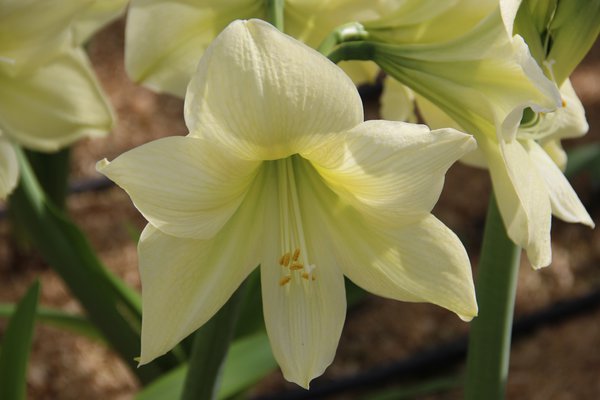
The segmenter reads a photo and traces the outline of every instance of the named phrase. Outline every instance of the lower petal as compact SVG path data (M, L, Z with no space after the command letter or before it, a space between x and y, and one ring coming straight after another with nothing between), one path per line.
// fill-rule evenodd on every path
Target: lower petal
M508 235L511 240L526 250L528 258L535 269L549 265L551 261L551 245L550 241L551 209L549 194L545 183L531 159L519 141L496 143L490 140L481 139L479 143L480 148L485 152L499 209Z
M263 239L262 225L256 222L264 214L265 195L264 184L256 184L233 216L216 236L208 240L181 238L165 234L149 224L145 229L139 243L139 254L143 304L141 364L145 364L168 351L180 341L204 324L216 313L259 262L259 246Z
M538 172L545 182L550 198L552 213L561 219L567 222L578 222L594 228L594 223L568 181L559 168L552 160L548 154L534 141L527 141L525 147L533 162Z

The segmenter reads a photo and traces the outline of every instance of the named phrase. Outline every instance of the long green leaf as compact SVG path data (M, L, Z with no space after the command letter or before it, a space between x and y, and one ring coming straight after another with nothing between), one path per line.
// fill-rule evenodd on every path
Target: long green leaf
M24 400L26 396L26 374L28 361L33 334L35 320L35 316L39 294L40 286L37 280L30 288L26 294L19 303L9 323L4 336L2 350L0 353L0 399L7 400Z
M35 316L37 322L49 325L70 331L77 334L82 335L94 340L103 341L104 339L102 335L85 317L64 312L60 310L49 308L38 307ZM0 303L0 318L11 318L16 310L16 306L13 304Z
M46 260L65 282L74 296L80 301L90 319L99 329L110 344L121 356L143 383L148 383L179 362L172 354L165 355L154 363L138 368L134 359L140 352L140 333L141 311L139 295L128 287L101 264L82 232L62 213L49 202L40 188L22 151L18 151L20 167L20 182L10 199L13 212L20 225L26 229L34 245Z
M257 382L276 368L277 364L272 354L267 334L262 332L236 340L231 346L223 370L221 386L217 398L223 400L228 398L246 389ZM149 400L180 399L188 369L186 364L168 373L147 387L136 396L136 400Z

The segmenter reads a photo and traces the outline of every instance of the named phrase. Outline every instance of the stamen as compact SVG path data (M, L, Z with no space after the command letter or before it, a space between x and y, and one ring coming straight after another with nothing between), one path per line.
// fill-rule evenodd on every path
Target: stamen
M281 257L279 261L279 264L286 267L289 266L291 254L288 252L281 256Z
M291 277L286 275L287 276L284 276L280 279L279 284L281 286L283 286L290 282L292 278Z
M303 264L296 261L294 261L290 266L290 270L300 270L304 268L304 266Z
M310 279L309 278L309 273L307 272L302 272L301 277L306 280Z
M566 107L567 103L565 99L563 98L562 97L561 102L563 108Z
M292 256L293 261L298 261L298 260L300 253L300 249L298 248L296 248L294 252L293 257Z

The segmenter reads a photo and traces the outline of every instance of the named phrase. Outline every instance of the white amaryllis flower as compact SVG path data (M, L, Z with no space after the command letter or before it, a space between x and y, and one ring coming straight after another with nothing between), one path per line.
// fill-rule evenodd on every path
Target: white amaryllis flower
M13 144L40 151L51 152L69 145L80 138L104 135L112 129L113 119L111 109L101 90L85 52L74 40L75 30L88 34L100 26L100 22L94 23L91 13L95 3L91 0L74 1L54 0L0 0L0 136L0 150L5 158L0 163L0 199L4 199L14 187L18 176L18 169L14 159ZM85 26L76 29L79 16L85 16Z
M386 71L415 92L421 113L428 124L435 127L459 126L475 136L489 168L500 211L509 237L517 244L526 249L531 264L537 268L549 265L551 261L550 229L552 206L544 178L531 166L530 153L535 148L522 146L523 134L518 133L523 110L530 108L537 112L550 112L561 107L561 98L557 86L545 77L521 37L508 35L500 15L500 10L495 10L471 30L453 40L423 45L395 44L378 44L375 50L375 61ZM450 119L457 122L448 123Z
M451 129L430 132L426 126L384 121L363 122L362 105L354 84L341 70L317 52L259 20L233 22L213 41L201 60L186 94L185 117L190 133L185 137L168 137L138 147L109 162L99 161L98 170L123 187L149 222L140 239L139 250L143 308L141 364L145 364L164 353L211 318L255 267L260 263L265 321L272 348L286 378L305 387L332 362L345 318L344 275L374 294L405 301L434 303L451 310L467 321L478 313L468 257L458 238L430 213L441 191L445 172L453 162L475 146L472 137Z

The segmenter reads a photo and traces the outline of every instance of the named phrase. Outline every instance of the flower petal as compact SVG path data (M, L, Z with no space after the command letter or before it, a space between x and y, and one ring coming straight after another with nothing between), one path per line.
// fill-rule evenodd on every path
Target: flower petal
M36 70L31 75L20 75L14 78L0 74L0 126L6 135L20 144L32 149L43 151L55 151L70 144L83 137L105 135L112 127L113 120L110 108L94 75L91 67L82 49L72 49L55 58L52 62Z
M331 140L325 142L315 151L300 154L311 161L318 172L333 191L354 208L383 224L396 226L408 223L429 213L435 204L441 192L446 171L456 160L475 147L475 141L472 136L450 129L444 129L430 132L427 126L378 120L364 122L348 132L336 136Z
M232 217L212 239L202 240L179 238L165 234L148 223L141 237L139 245L140 268L143 297L142 344L140 363L144 364L163 354L210 319L220 308L248 275L259 264L259 250L264 236L261 219L265 211L266 180L263 173L248 194L244 202Z
M264 14L261 3L254 0L239 0L194 2L187 0L132 0L129 8L126 29L125 61L127 72L132 79L158 92L164 92L183 97L190 79L204 51L213 39L233 20L260 17Z
M492 14L465 35L451 41L424 45L397 45L374 43L374 59L382 69L440 108L468 132L477 136L501 134L506 141L514 138L524 109L530 107L537 111L551 111L560 105L560 96L554 84L546 78L528 51L527 46L519 36L511 38L507 35L498 12Z
M280 32L263 20L234 21L218 36L205 53L191 82L186 95L185 112L186 121L192 135L223 143L244 158L266 160L284 158L308 148L318 146L325 133L346 131L363 120L362 104L354 84L340 69L316 51Z
M319 221L311 235L317 236L326 252L333 252L340 267L349 278L367 290L382 296L404 301L433 303L452 311L467 321L477 314L477 308L469 259L458 237L433 216L429 214L411 224L400 227L389 227L366 217L327 189L318 174L308 166L305 170L307 184L300 187L300 192L311 196L307 213L312 212L315 221ZM325 239L327 235L331 237L331 242Z
M204 140L190 137L168 137L145 144L123 154L110 163L105 160L98 163L97 169L125 189L136 206L148 221L163 232L175 236L199 239L209 239L219 231L240 205L259 170L257 162L245 161L232 156L225 150Z
M314 210L315 204L311 195L313 187L299 184L297 189L300 196L299 204L304 229L308 259L315 264L308 279L302 278L300 271L293 271L278 264L283 251L279 245L280 237L281 221L278 214L278 204L274 202L265 206L269 212L265 219L266 235L263 239L264 247L264 257L261 263L261 280L265 321L273 353L281 368L285 378L307 389L311 380L323 373L325 369L333 361L345 318L346 302L343 275L333 256L328 236L322 233L322 221ZM285 276L291 276L291 281L281 284ZM301 181L303 177L298 173L297 180ZM305 159L300 163L307 163ZM272 200L277 200L274 195Z
M0 200L4 200L12 191L16 186L19 174L18 164L16 155L12 146L6 139L2 137L0 132Z
M499 209L508 235L512 241L526 250L528 258L534 269L549 265L551 261L551 246L550 237L551 215L551 207L548 190L544 181L531 159L519 141L495 143L479 139L478 143L486 156Z
M552 213L561 219L567 222L578 222L594 228L594 223L566 178L558 167L552 160L548 154L535 142L531 140L525 143L525 148L537 170L540 175L544 180L549 194L552 208Z
M75 45L81 45L88 41L96 32L109 23L122 15L124 12L129 0L96 0L76 16L77 17L73 23L73 38Z
M383 119L397 121L403 121L413 123L417 121L415 113L415 98L414 94L410 89L393 78L387 75L384 80L383 92L382 92L380 100L381 106L380 112ZM443 127L451 127L449 125Z
M70 23L79 12L90 5L93 0L66 1L62 0L4 0L1 5L0 20L0 59L11 60L7 69L12 75L23 68L29 70L41 66L52 58L55 54L71 45Z

